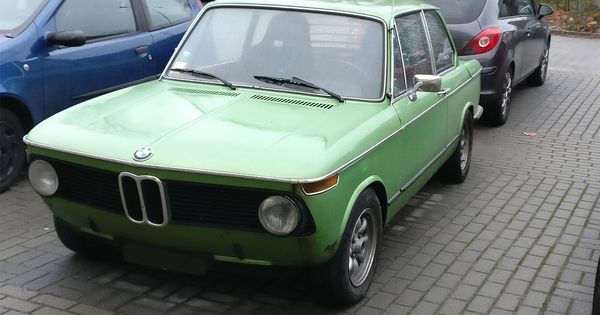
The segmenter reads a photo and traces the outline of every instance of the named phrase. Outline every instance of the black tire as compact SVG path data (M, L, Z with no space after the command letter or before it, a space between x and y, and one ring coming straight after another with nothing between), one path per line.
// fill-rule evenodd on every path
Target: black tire
M368 188L360 194L353 208L344 231L341 242L334 257L327 263L317 268L314 275L320 296L325 302L344 307L353 305L360 301L366 294L374 277L380 248L383 227L380 202L374 190ZM353 254L352 245L356 246ZM365 236L371 236L365 241ZM361 232L363 224L365 229ZM354 272L349 269L353 268Z
M5 191L11 187L17 180L21 174L25 163L25 145L22 140L24 133L24 128L18 117L11 111L4 108L0 108L0 193Z
M445 163L442 169L445 178L449 183L456 184L464 182L468 174L471 162L473 139L473 114L469 109L464 116L462 129L458 139L457 147L450 157Z
M527 77L527 83L531 86L540 86L544 84L546 78L549 60L549 47L546 47L543 54L539 65L534 72Z
M592 315L600 315L600 260L597 266L597 270L595 280L595 284L593 298L592 311Z
M120 251L116 248L111 247L100 240L85 235L57 217L54 217L54 226L58 237L65 247L78 254L89 257L114 259L120 257Z
M495 126L500 126L505 124L508 118L512 101L513 72L510 66L504 75L501 88L497 96L491 102L484 104L483 120Z

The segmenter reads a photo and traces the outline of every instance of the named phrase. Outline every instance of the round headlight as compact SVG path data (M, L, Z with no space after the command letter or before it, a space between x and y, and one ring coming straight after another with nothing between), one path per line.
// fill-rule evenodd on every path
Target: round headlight
M28 174L29 179L32 186L36 192L43 196L47 197L53 195L58 189L58 177L55 170L48 162L41 160L35 160L30 164Z
M276 235L287 235L294 231L298 224L300 217L299 210L293 201L283 196L272 196L265 199L261 204L258 212L260 221L263 227L269 232Z

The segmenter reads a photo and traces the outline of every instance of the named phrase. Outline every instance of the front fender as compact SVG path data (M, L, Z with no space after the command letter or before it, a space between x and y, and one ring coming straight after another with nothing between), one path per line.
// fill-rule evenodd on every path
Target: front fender
M341 185L330 191L321 195L306 197L305 201L309 208L315 220L316 230L314 234L307 236L299 237L299 241L306 263L311 264L316 264L323 263L331 259L336 253L347 224L351 211L361 192L371 185L378 182L383 183L382 179L376 175L372 175L365 178L357 185L353 185L352 187ZM351 172L358 169L353 168L340 175L340 182L356 183L357 181L350 179L358 175ZM385 203L387 199L380 202Z

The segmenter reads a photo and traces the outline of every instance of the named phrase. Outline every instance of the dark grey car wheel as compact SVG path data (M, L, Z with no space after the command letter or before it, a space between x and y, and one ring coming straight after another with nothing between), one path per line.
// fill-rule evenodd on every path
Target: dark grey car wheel
M357 303L366 295L374 276L381 244L382 230L382 219L380 202L374 190L367 188L359 196L354 205L343 234L342 238L335 255L329 262L317 268L314 275L319 292L326 302L341 306L349 306Z
M19 119L13 112L3 108L0 108L0 192L4 191L14 184L20 175L25 162L25 146L22 140L24 133L24 129Z
M540 86L544 84L546 79L549 61L549 47L544 50L540 64L532 74L527 77L527 83L532 86Z
M501 88L496 98L491 102L485 105L483 116L484 120L489 123L496 126L500 126L505 124L508 118L510 111L512 102L513 82L513 75L512 70L510 67L506 72L503 77Z

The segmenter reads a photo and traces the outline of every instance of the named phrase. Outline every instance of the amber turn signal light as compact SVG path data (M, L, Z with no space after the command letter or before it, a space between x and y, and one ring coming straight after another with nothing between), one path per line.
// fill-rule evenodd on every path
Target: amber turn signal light
M327 191L333 188L338 185L339 179L339 175L336 175L320 181L306 184L302 184L302 188L303 192L307 195L314 195L322 193Z

